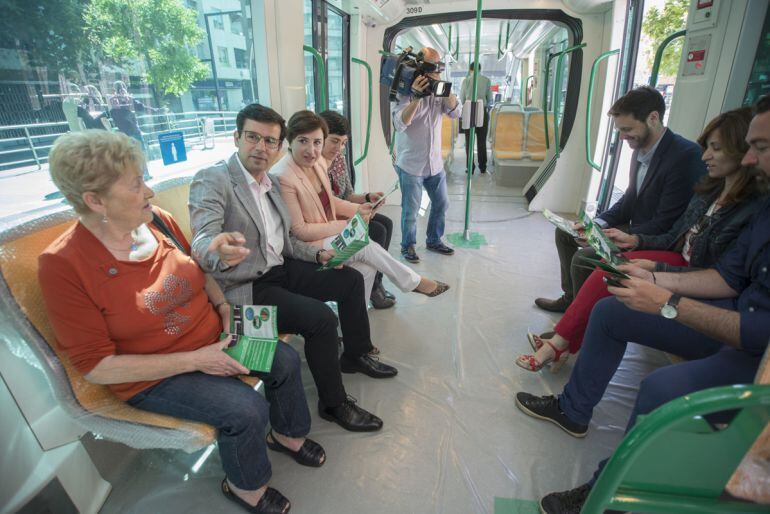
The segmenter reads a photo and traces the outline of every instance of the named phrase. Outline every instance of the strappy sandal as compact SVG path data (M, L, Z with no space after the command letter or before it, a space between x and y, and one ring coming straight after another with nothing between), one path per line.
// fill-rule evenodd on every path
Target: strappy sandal
M422 294L429 297L434 297L439 295L447 291L451 287L447 284L436 280L436 286L433 291L429 292L430 293L420 291L416 288L412 291L414 292Z
M529 354L519 356L515 362L518 366L529 371L535 372L540 371L543 367L549 363L553 363L550 370L554 373L558 372L561 367L569 358L569 347L559 350L549 341L545 339L544 343L551 347L554 352L554 355L547 358L544 361L540 362L536 359L534 355Z
M326 455L322 446L306 437L302 446L298 451L294 451L278 442L271 429L266 438L266 444L271 450L285 453L290 456L298 463L305 466L316 467L320 467L325 463Z
M230 488L226 478L222 482L221 489L224 496L249 512L257 514L285 514L289 512L291 508L291 502L278 491L268 486L263 495L255 506L251 505L235 494Z
M535 352L540 349L543 345L543 339L552 339L557 333L554 331L545 332L539 335L535 334L529 330L527 333L527 338L531 347Z

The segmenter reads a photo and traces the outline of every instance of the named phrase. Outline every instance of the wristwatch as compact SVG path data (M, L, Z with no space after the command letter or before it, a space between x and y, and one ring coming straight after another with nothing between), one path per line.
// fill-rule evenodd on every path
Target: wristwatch
M681 297L679 294L672 294L671 296L665 304L660 307L660 312L663 317L667 319L674 319L678 316L678 311L677 307Z

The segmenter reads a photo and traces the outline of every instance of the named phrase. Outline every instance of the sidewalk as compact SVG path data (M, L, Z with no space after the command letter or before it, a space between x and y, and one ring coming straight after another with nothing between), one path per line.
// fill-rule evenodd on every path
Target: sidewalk
M61 205L63 201L57 194L57 189L51 180L48 170L48 164L44 164L43 169L4 178L0 178L0 227L6 227L19 222L18 215L22 215L29 211ZM227 158L236 150L231 136L231 135L215 138L215 145L213 149L204 150L201 145L195 145L187 151L187 161L165 166L161 160L150 161L147 166L152 179L148 182L150 186L158 181L181 176L191 175L206 166Z

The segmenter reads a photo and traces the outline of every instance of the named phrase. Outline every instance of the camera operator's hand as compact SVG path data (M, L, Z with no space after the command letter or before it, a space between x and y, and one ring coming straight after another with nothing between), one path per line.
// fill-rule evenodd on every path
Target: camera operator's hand
M430 82L429 78L423 75L421 75L414 79L411 87L414 98L420 98L426 96L425 92L430 86Z

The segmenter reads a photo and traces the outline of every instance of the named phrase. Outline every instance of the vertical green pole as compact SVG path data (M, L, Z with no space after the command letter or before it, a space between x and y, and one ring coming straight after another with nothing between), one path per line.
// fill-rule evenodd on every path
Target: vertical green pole
M328 108L327 103L326 89L327 87L325 63L320 53L314 48L307 45L303 45L303 50L312 54L318 66L319 80L321 85L320 92L320 106L316 106L316 112L320 112Z
M367 72L368 94L368 100L367 119L365 139L364 147L361 155L358 159L354 161L354 166L360 164L365 159L368 154L368 151L370 139L370 135L372 111L372 97L373 93L372 84L372 72L371 68L366 61L356 58L352 58L351 62L364 66Z
M586 159L589 165L597 171L601 171L601 165L595 162L592 155L590 131L591 125L591 117L593 96L593 92L595 84L595 77L600 63L611 56L619 53L619 49L603 52L601 55L597 57L593 64L589 81L589 85L587 97L588 97L586 116L585 145L586 149Z
M466 183L466 204L463 236L466 241L470 241L470 235L469 224L471 201L471 185L473 156L473 152L475 140L475 129L473 126L474 120L470 120L472 125L469 131L467 143L469 147L468 151ZM481 30L482 0L477 0L476 22L475 31L474 66L473 84L471 97L474 103L476 102L478 91L479 53Z

